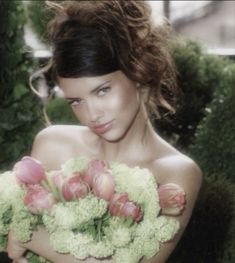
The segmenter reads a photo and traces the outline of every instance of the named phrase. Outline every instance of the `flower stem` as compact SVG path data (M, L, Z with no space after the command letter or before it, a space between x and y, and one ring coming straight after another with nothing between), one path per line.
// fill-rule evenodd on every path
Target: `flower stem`
M42 186L48 191L50 191L50 188L48 182L47 184L47 180L43 180L40 182L41 186Z
M99 219L98 222L97 226L98 236L98 241L101 241L101 231L102 223L102 219Z

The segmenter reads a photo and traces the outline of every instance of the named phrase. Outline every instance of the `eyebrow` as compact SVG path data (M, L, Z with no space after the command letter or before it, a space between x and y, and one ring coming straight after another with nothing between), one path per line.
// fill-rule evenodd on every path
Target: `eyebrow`
M110 82L110 81L111 80L107 81L99 85L90 91L90 94L93 94L97 92L97 89L98 91L101 87ZM67 97L64 99L68 100L72 100L72 101L77 99L80 97Z

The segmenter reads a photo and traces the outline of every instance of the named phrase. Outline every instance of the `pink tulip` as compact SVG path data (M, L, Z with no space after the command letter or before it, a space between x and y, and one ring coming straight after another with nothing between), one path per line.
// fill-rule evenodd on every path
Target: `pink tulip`
M126 202L123 206L121 210L122 215L125 217L130 217L137 222L139 222L141 219L143 215L141 210L140 206L136 204L133 202Z
M23 199L24 203L31 212L35 214L39 214L43 212L45 210L50 210L52 206L56 203L56 201L53 195L46 190L40 185L36 184L32 185L27 186L27 190L26 194Z
M58 190L62 191L62 187L65 180L64 176L61 170L57 170L59 171L53 171L52 178L52 180Z
M173 183L166 183L168 184L161 185L158 190L160 205L163 214L170 215L178 215L181 213L185 206L185 193L183 189L178 185Z
M13 170L19 182L26 184L36 184L40 183L44 178L45 180L45 172L40 162L37 160L31 157L27 156L24 156L21 161L17 162L14 166Z
M103 172L109 168L107 162L103 160L91 160L88 165L88 167L86 171L85 171L83 175L83 179L91 188L93 180L94 176Z
M116 216L121 216L122 214L122 207L123 207L125 203L129 201L127 193L115 193L112 197L109 204L109 210L111 214L111 215Z
M130 217L137 222L141 219L143 215L141 210L139 206L133 202L129 201L128 194L126 193L115 193L111 199L109 205L109 210L112 216L125 217Z
M46 182L42 184L48 191L52 192L52 193L57 200L64 201L64 198L62 192L62 188L65 181L65 177L62 171L60 170L57 170L53 171L47 175L47 180Z
M115 188L115 184L113 176L111 170L106 170L101 173L94 176L92 184L92 189L94 193L96 196L105 200L108 201L110 200L114 193Z
M78 175L69 178L63 185L62 189L63 195L66 201L70 201L76 199L85 197L88 193L89 191L89 187L87 183L83 181L79 173Z

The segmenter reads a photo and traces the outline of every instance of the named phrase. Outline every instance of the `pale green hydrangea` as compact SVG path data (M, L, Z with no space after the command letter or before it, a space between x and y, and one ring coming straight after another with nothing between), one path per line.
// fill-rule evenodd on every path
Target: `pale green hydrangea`
M24 193L23 189L19 185L13 172L8 171L1 174L0 175L0 199L2 202L5 201L9 203L15 203L21 199Z
M88 195L84 198L79 199L79 201L76 206L76 213L79 215L81 223L89 221L90 219L99 218L104 215L107 209L107 202L103 199L99 199L93 195L91 194L89 195Z
M148 169L143 169L136 167L130 169L127 165L123 164L112 163L111 166L114 175L116 186L116 192L127 192L130 199L140 204L143 210L144 214L146 218L154 220L160 211L159 200L158 195L156 189L156 181L153 175L149 171Z
M96 257L99 258L103 258L108 257L112 255L114 250L114 245L113 247L112 243L107 240L102 240L104 241L97 242L93 242L89 247L90 251L89 252L90 256Z
M69 202L65 204L61 203L58 203L53 206L49 214L48 213L46 217L43 217L43 221L45 225L49 225L50 224L50 220L54 224L55 228L59 228L60 230L64 230L76 228L79 224L80 222L78 214L77 215L75 208L77 203ZM50 218L51 216L51 220Z
M132 224L131 226L129 222L128 224L128 220L126 220L123 218L116 217L112 217L109 219L109 223L108 226L104 227L104 231L105 235L109 241L110 242L117 248L122 247L124 247L132 240L133 234L135 231L137 224Z
M73 229L78 228L84 224L95 218L100 217L106 212L107 208L107 202L102 199L98 199L94 196L90 194L85 197L72 202L60 203L55 204L49 213L43 216L43 221L46 226L49 230L51 232L58 227L60 230Z
M140 258L142 257L141 253L142 252L135 249L131 249L130 247L125 247L117 250L113 257L115 263L135 263L139 262Z
M154 236L155 234L156 229L155 224L151 221L147 219L139 223L134 234L135 237L139 237L144 240L145 240Z
M74 233L74 237L69 244L69 250L72 255L79 259L83 259L82 260L88 257L90 253L90 243L91 245L93 241L93 237L90 235L80 233L76 233L75 235Z
M67 161L63 164L61 166L63 173L64 174L67 176L71 176L72 173L78 171L82 172L83 171L85 170L88 164L89 160L88 158L84 157L76 157L78 158L74 158Z
M108 203L104 200L96 197L91 193L84 198L69 202L55 204L49 212L45 212L43 216L32 215L23 204L24 191L17 182L13 173L8 171L0 176L0 251L6 244L6 237L3 235L8 233L9 227L15 232L16 236L20 241L25 242L29 241L32 233L38 224L43 223L50 235L50 242L55 250L61 253L69 253L77 258L82 260L88 257L103 258L112 256L116 263L137 263L142 257L151 258L159 251L161 243L170 240L178 230L179 226L179 222L172 218L159 215L160 209L156 185L156 180L149 170L137 167L131 168L124 164L120 164L112 162L110 165L113 172L115 183L115 190L120 193L127 192L130 200L140 205L144 215L141 223L136 223L131 220L115 217L111 217L107 212ZM69 160L61 166L65 176L70 176L73 172L78 171L83 172L86 168L88 163L88 159L84 157L80 157ZM13 215L10 222L5 221L11 208Z
M123 227L121 226L115 229L107 228L104 231L107 237L114 246L118 248L121 247L123 247L128 244L131 240L132 239L131 232L127 227Z
M54 217L50 215L50 214L46 212L47 213L43 214L42 219L42 221L47 230L50 234L54 232L57 228L57 225L55 223Z
M61 230L55 232L50 235L50 242L53 248L57 251L61 253L70 253L70 243L73 243L75 238L75 237L74 233L68 230Z
M118 248L119 247L123 247L129 243L131 241L132 237L130 232L127 228L123 227L119 227L121 228L118 228L114 231L113 232L111 241L114 246Z
M156 238L152 238L150 239L149 237L149 239L145 241L142 248L143 250L143 255L148 259L152 257L159 251L160 247L160 243L158 239Z
M13 215L12 206L8 203L0 201L0 235L7 235L9 230L10 223Z
M157 218L154 223L156 228L156 230L155 232L160 242L164 242L168 241L176 234L179 229L180 226L179 221L171 217L163 216L161 216Z
M19 206L14 207L13 211L14 211L10 228L14 231L15 234L17 239L22 242L26 242L30 240L31 238L32 233L36 228L38 224L39 220L39 217L29 212L26 207L24 207L19 201Z

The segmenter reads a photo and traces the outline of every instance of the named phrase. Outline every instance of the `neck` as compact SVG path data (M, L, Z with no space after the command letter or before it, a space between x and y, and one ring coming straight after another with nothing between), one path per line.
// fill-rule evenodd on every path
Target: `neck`
M146 109L142 104L131 126L126 133L122 139L116 142L111 142L104 140L101 141L101 150L103 159L110 160L127 163L139 163L145 159L149 158L155 142L156 140L156 135L154 130L147 115Z

